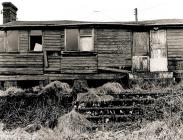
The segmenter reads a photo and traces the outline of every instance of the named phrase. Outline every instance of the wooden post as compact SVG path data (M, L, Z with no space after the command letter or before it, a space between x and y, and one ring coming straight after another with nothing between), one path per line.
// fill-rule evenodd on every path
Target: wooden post
M47 53L45 49L43 53L44 53L44 65L46 69L48 66Z
M138 22L138 9L136 8L134 9L135 21Z

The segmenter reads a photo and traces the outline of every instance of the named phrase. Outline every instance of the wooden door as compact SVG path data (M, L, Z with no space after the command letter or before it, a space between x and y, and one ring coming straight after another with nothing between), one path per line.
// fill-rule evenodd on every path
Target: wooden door
M164 30L159 30L157 31L151 30L150 35L150 70L151 72L160 71L166 71L168 70L167 65L168 61L167 60L167 53L166 36L166 31Z

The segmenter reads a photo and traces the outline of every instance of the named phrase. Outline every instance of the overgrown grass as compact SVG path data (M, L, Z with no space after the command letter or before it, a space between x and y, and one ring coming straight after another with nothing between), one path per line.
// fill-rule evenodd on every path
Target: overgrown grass
M0 119L2 123L0 125L0 139L9 140L19 139L34 140L62 140L66 139L71 140L132 140L183 140L183 83L177 84L173 83L166 86L156 82L146 82L140 81L134 84L131 89L126 90L118 83L107 83L104 85L95 89L88 89L87 93L79 93L77 100L85 101L89 100L94 101L100 101L106 97L106 100L113 100L111 93L116 94L127 91L136 92L144 92L167 93L168 96L160 97L155 103L152 110L144 110L148 113L143 118L147 118L153 115L155 116L154 121L141 120L141 122L136 122L131 130L129 127L120 127L116 129L109 128L94 132L88 131L88 128L92 126L92 123L88 121L85 117L70 109L72 108L65 105L66 98L72 98L72 90L67 84L56 81L56 82L50 84L34 93L28 93L20 89L12 88L4 92L2 90L0 100L0 113L1 111ZM51 128L50 125L54 123L55 123ZM11 127L11 130L6 129Z
M45 126L53 128L56 124L59 117L66 113L70 111L72 106L72 95L71 90L68 84L59 82L60 81L55 81L40 90L39 93L33 92L28 92L24 90L14 87L12 87L3 92L2 93L0 97L0 121L5 124L4 125L4 129L14 129L18 127L25 127L30 124L34 124L35 128L35 129L39 129L39 125Z

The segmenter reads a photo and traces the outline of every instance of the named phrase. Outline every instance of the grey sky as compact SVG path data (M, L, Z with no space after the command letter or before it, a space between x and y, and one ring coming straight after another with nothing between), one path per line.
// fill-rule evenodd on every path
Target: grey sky
M0 0L1 3L5 1L9 1L16 5L19 9L17 14L18 20L76 20L99 21L130 21L134 20L134 8L138 7L139 15L139 20L161 19L174 18L179 18L183 19L183 0ZM0 16L0 22L2 25L2 13ZM2 10L2 5L0 5L0 9Z

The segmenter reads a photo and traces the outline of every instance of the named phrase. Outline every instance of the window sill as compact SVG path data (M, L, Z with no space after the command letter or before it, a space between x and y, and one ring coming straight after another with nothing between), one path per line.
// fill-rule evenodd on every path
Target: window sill
M81 52L75 51L63 51L61 52L62 56L96 56L97 54L97 53L93 51L94 52L89 52L85 51Z
M30 51L27 53L43 53L43 51Z

